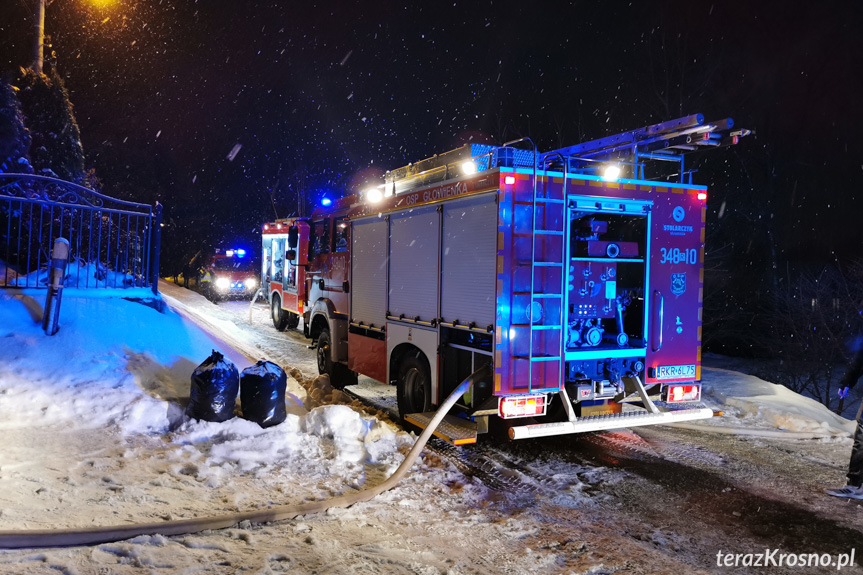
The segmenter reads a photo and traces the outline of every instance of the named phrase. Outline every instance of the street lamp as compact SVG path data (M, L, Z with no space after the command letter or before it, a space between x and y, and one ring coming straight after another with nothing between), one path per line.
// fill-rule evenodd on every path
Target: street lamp
M33 69L38 74L42 74L43 69L44 51L44 27L46 0L38 0L38 4L35 25L35 33L34 56ZM111 3L115 0L91 0L91 2L101 7Z
M38 75L42 74L43 65L44 43L44 25L46 0L38 0L37 16L35 26L35 44L33 68Z

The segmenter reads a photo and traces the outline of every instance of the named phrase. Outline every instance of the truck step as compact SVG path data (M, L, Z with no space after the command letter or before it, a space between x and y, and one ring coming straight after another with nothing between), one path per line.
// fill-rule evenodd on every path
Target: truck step
M460 445L476 443L477 437L477 426L475 422L451 415L446 415L441 423L433 433L436 436L453 445ZM435 412L420 413L408 414L403 418L408 422L424 430L436 414Z
M650 413L646 411L640 411L582 417L573 422L567 421L519 426L510 428L509 433L511 439L519 439L577 433L615 429L658 424L665 424L711 418L714 414L710 408L695 408L655 413Z

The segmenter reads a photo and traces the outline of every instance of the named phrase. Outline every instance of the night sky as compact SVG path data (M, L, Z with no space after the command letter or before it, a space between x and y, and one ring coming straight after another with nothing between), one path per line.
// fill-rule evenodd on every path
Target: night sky
M696 183L710 185L710 226L720 231L718 242L736 241L740 258L748 253L739 231L750 230L748 241L774 238L780 259L821 261L858 256L863 240L862 210L857 204L863 177L861 94L863 90L863 3L857 1L792 3L775 1L677 2L337 2L321 3L233 1L54 0L47 8L46 30L75 108L89 167L95 167L108 195L166 205L166 251L177 254L202 238L217 242L248 238L262 221L297 211L297 190L306 190L310 200L357 190L365 181L380 183L383 172L471 142L495 143L530 135L544 151L698 112L710 120L728 117L758 133L735 148L699 155ZM5 73L31 63L34 0L0 0L0 65Z

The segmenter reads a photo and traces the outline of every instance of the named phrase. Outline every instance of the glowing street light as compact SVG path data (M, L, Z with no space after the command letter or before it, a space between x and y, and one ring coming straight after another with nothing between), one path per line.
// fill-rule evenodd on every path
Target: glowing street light
M38 0L37 12L35 23L35 33L34 56L33 69L38 74L42 74L43 69L44 51L44 27L46 0ZM116 0L90 0L91 3L100 8L113 4Z

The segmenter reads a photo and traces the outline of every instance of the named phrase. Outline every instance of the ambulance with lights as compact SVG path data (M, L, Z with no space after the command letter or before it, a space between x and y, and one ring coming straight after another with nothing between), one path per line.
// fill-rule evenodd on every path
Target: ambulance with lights
M715 414L700 404L706 188L694 184L684 159L688 154L735 144L750 131L735 129L732 119L706 123L702 115L694 115L542 154L527 138L497 147L473 144L388 172L383 183L358 195L335 200L308 218L273 221L263 228L264 275L276 327L296 326L303 317L305 334L317 342L318 367L337 387L355 383L359 374L396 386L399 413L405 421L424 428L443 399L468 377L471 387L435 433L454 444L470 443L501 419L514 439L703 419Z

